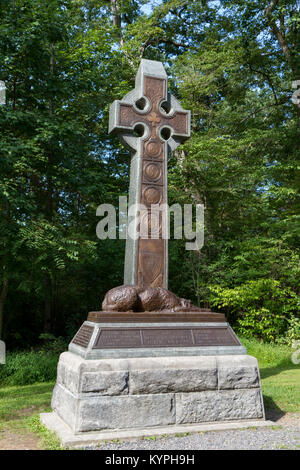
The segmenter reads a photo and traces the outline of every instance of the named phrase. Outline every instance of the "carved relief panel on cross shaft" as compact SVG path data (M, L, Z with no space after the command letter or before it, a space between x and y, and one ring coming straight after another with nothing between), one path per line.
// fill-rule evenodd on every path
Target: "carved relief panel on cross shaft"
M147 213L141 217L141 237L139 241L137 263L137 285L145 286L149 285L153 287L158 286L166 286L166 280L167 246L166 240L162 239L162 224L165 222L164 215L161 210L161 205L167 203L167 175L165 174L166 168L166 147L165 140L160 133L165 120L160 110L161 99L165 99L165 93L166 85L165 81L150 77L145 77L144 95L149 101L149 110L145 117L148 125L149 134L143 142L142 157L142 175L140 193L140 200L143 205L147 207ZM143 221L146 221L146 231L143 225ZM155 212L150 208L156 207Z

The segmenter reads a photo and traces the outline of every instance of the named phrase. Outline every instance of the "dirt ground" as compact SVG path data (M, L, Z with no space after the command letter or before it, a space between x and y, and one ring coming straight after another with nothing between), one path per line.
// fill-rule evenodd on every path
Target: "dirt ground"
M38 444L40 439L32 433L22 433L18 432L4 431L0 436L0 450L41 450Z

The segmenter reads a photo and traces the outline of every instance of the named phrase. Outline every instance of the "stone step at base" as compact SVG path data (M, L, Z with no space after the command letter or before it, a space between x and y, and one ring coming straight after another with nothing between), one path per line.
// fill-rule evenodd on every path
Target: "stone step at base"
M42 423L48 429L55 432L60 440L63 447L76 448L82 448L88 446L97 445L104 441L116 440L123 441L131 441L144 438L157 437L163 436L168 437L181 435L213 431L220 431L251 428L263 428L273 426L277 423L260 419L232 421L213 423L181 425L174 425L134 429L119 430L113 431L89 432L79 433L75 434L55 412L50 413L41 413L40 418Z

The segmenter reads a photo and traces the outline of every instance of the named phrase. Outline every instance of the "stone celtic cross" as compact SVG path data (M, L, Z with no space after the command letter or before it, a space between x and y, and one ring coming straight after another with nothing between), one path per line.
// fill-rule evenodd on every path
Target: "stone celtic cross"
M134 223L140 221L140 236L135 239L127 236L126 247L124 277L124 284L167 288L168 276L168 264L167 241L162 235L162 221L166 221L167 187L167 162L168 152L173 150L182 142L190 136L190 111L184 110L174 96L167 92L167 75L161 62L142 59L136 78L136 87L121 100L114 101L110 108L110 115L109 132L117 133L121 140L133 153L130 172L129 207L133 207L133 214L129 213ZM143 219L149 225L154 220L151 216L151 205L153 210L157 212L159 221L155 237L143 237ZM137 204L142 204L146 209L146 213L140 214Z

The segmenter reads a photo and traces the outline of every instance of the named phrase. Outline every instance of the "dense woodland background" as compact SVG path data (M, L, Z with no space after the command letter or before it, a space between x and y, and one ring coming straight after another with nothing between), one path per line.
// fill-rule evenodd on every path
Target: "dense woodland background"
M192 110L192 137L172 155L169 164L169 202L205 204L205 244L201 252L185 251L184 240L170 240L169 245L170 269L169 289L201 305L221 310L240 333L270 341L299 335L299 235L300 229L299 160L300 103L292 97L294 80L300 80L299 59L299 13L296 0L238 0L234 1L136 0L0 0L0 77L7 85L7 104L0 107L0 334L9 349L25 349L38 344L42 333L70 339L91 310L99 310L106 291L123 282L124 240L98 240L96 236L96 207L103 202L118 205L118 197L128 193L130 156L115 137L107 136L109 104L132 89L141 57L162 61L170 78L169 87L185 108Z

